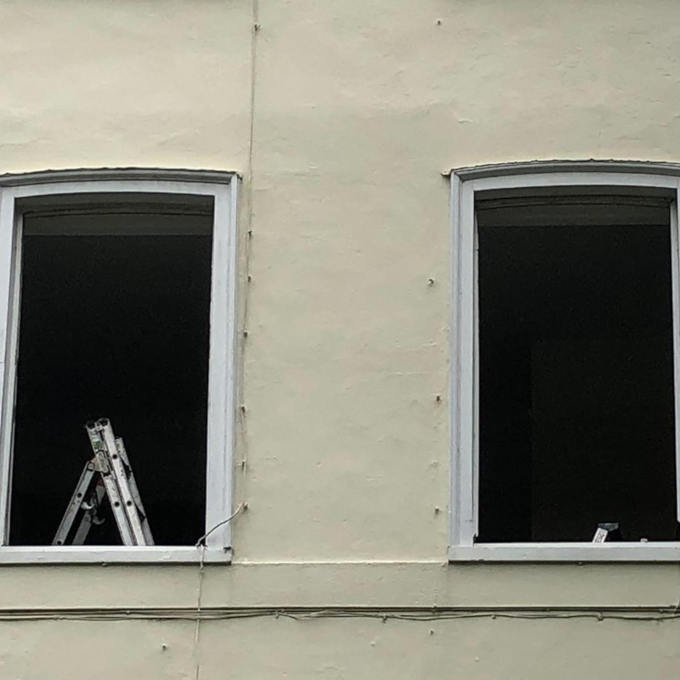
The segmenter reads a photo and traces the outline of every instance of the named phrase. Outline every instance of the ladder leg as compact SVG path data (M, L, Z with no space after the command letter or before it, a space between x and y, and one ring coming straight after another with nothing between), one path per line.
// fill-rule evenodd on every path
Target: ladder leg
M65 544L67 538L85 495L95 473L94 465L90 460L84 467L71 498L54 537L51 545L61 545Z
M138 544L129 523L127 514L124 510L123 502L120 495L116 478L111 467L112 461L103 434L102 427L99 420L97 423L87 423L86 428L95 456L97 469L101 472L102 479L104 483L114 517L120 533L123 545L129 546Z
M94 520L96 510L100 507L105 494L104 486L103 483L96 483L93 493L95 505L94 512L88 510L84 513L79 526L74 536L72 543L74 545L83 545L86 539Z
M97 424L100 428L101 433L104 440L111 467L123 505L123 509L126 515L136 545L145 545L146 541L138 511L131 493L128 481L128 476L119 453L112 427L107 419L100 419Z
M131 495L138 509L140 514L142 530L146 541L146 545L154 545L154 542L147 514L143 504L129 460L126 451L122 437L119 437L115 439L117 450L128 472L128 483Z

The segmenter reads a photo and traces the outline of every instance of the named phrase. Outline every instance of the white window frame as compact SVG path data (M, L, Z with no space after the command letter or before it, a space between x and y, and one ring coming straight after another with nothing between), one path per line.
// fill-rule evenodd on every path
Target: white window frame
M147 562L231 562L231 531L229 522L217 526L231 514L232 462L235 387L234 372L236 300L236 206L238 177L231 172L142 169L104 169L100 170L54 171L0 176L0 358L0 553L0 563ZM10 509L14 411L19 317L22 216L16 205L17 200L58 195L81 195L90 193L131 194L172 194L212 197L214 201L210 315L205 532L215 528L207 537L205 548L193 546L7 546Z
M479 368L477 282L477 233L475 211L475 193L483 191L539 188L544 187L624 187L632 189L650 187L670 189L676 193L670 209L675 411L676 498L677 514L680 519L680 331L678 206L680 187L680 164L602 161L580 162L573 161L521 163L465 168L451 172L451 279L452 301L451 326L451 494L449 508L449 561L680 561L680 541L637 543L628 542L482 543L474 542L478 532L479 440Z

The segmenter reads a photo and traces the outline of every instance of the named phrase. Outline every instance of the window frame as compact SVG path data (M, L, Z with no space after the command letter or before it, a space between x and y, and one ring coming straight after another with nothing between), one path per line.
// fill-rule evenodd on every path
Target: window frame
M232 513L232 465L234 441L235 399L236 256L237 250L236 231L238 176L232 172L188 170L131 169L112 169L51 171L0 176L0 412L0 563L56 563L231 562L231 528L229 522L220 524ZM22 213L17 207L16 201L55 195L82 195L90 193L105 194L170 194L212 197L214 202L211 280L207 435L206 450L206 500L205 532L209 532L204 549L193 546L7 546L10 516L14 411L19 320Z
M528 190L547 187L624 187L633 191L638 188L664 188L676 192L670 207L673 337L676 489L676 512L680 519L680 269L678 204L680 196L680 165L669 163L598 161L538 161L471 167L451 171L451 327L450 406L451 449L448 557L450 561L548 561L565 562L602 561L615 562L680 561L680 541L629 542L475 543L478 531L479 443L479 367L477 277L477 230L475 208L475 193L492 190Z

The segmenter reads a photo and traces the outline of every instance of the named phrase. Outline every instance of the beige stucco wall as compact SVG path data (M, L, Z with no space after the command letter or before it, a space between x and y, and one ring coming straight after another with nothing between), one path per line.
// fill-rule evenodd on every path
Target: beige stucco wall
M41 680L46 677L91 678L118 680L122 677L150 680L194 680L198 663L201 678L297 678L304 680L322 678L368 680L391 678L398 680L441 678L464 678L474 680L494 678L551 678L562 680L577 678L676 678L680 655L677 648L678 623L647 627L625 621L590 621L586 620L544 621L480 620L470 619L432 624L354 620L297 622L283 619L254 619L203 624L197 649L194 645L194 628L192 623L114 622L95 624L80 621L0 624L0 651L3 677Z
M111 608L195 608L200 594L202 607L366 606L370 607L663 606L678 602L680 571L676 565L451 565L446 564L448 495L449 183L440 171L460 165L542 158L600 158L680 160L679 82L680 6L674 1L421 0L294 0L0 0L0 173L72 167L153 166L236 170L243 175L240 208L240 320L250 333L239 350L240 398L247 411L239 420L235 472L235 502L247 500L250 509L233 522L234 563L231 567L162 566L3 567L0 571L0 619L16 610ZM96 662L99 677L193 678L197 662L203 678L480 677L670 677L680 671L676 622L494 619L418 622L341 619L294 620L267 618L203 622L197 634L192 621L13 621L0 623L0 676L89 678Z

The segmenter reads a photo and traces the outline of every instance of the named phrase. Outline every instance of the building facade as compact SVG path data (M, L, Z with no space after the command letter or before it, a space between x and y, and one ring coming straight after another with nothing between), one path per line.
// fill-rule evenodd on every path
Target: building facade
M680 670L677 548L658 559L517 557L488 561L450 559L456 497L451 480L457 386L452 268L459 255L452 234L452 169L558 159L660 162L648 175L676 178L672 164L680 159L680 120L677 113L680 8L673 1L573 2L430 0L411 2L228 0L168 1L0 1L0 172L14 176L48 170L115 168L174 169L236 173L233 443L230 467L230 562L212 563L196 555L184 561L49 563L49 549L0 565L0 675L9 678L275 678L535 678L670 677Z

